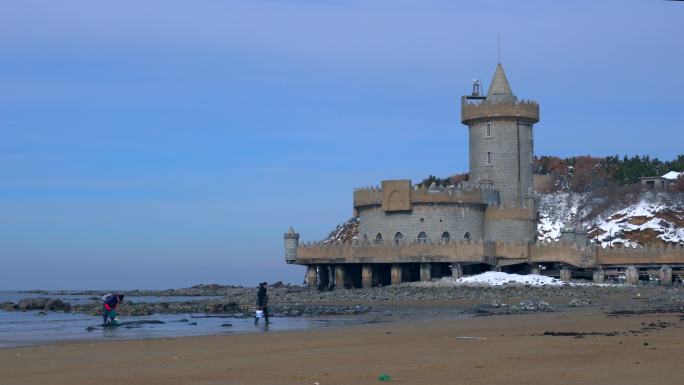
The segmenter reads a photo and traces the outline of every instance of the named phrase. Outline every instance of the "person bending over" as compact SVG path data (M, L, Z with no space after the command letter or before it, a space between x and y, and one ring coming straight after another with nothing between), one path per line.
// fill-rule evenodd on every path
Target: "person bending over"
M103 320L103 324L107 324L115 322L115 318L117 314L116 311L117 306L122 302L124 298L124 294L113 293L115 294L108 294L103 297L103 308L102 312Z

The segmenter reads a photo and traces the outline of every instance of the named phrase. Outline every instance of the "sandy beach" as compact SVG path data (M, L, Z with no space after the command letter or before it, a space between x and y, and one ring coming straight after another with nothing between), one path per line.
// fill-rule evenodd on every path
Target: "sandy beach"
M392 383L417 384L682 384L681 358L684 354L684 334L681 329L680 314L668 312L634 315L609 316L594 307L574 311L481 317L451 320L380 324L302 332L269 333L90 343L71 343L0 350L0 385L31 384L71 385L100 384L137 384L154 385L195 384L199 385L250 384L374 384L380 374L389 374ZM542 335L546 332L576 332L593 334L580 337Z

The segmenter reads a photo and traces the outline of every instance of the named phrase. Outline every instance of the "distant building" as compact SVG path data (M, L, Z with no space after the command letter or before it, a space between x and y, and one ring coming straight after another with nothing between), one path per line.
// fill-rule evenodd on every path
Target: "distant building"
M684 172L671 171L661 176L655 176L643 177L639 178L641 182L642 189L649 190L647 189L666 190L676 183L680 175L684 174Z

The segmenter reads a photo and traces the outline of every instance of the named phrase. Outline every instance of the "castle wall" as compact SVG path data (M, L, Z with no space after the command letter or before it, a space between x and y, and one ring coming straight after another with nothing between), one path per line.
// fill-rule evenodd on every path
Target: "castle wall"
M455 261L469 263L487 263L492 262L485 255L486 247L483 242L462 242L436 243L422 243L416 242L396 245L392 242L385 242L381 244L356 242L350 243L303 245L299 247L297 263L302 264L336 264L359 263L382 263L451 262Z
M485 215L485 241L534 242L537 231L536 214L533 208L500 208L491 206L487 208Z
M488 221L485 224L485 241L519 241L524 242L533 241L536 233L536 223L529 220L505 219L498 220Z
M603 265L651 265L674 264L680 265L684 264L684 247L677 245L668 245L661 247L650 247L636 248L624 247L602 248L598 248L598 262Z
M584 268L593 268L597 266L596 259L596 252L593 247L581 246L574 242L551 242L547 243L539 243L535 244L530 247L530 263L554 262L558 262L577 267Z
M377 232L381 233L384 241L393 240L396 232L401 232L405 242L412 242L417 240L418 234L423 230L431 241L439 241L444 231L449 232L451 240L463 240L467 231L472 239L482 239L484 235L484 205L470 205L450 204L446 205L426 204L414 204L412 212L400 212L386 213L379 207L370 207L359 209L359 239L363 239L364 233L370 241L375 240Z
M531 125L518 122L512 119L482 119L472 123L469 127L469 144L470 178L472 182L492 183L493 187L498 190L501 204L510 207L517 207L521 205L524 197L532 194L532 147L533 129ZM490 125L489 136L487 126Z

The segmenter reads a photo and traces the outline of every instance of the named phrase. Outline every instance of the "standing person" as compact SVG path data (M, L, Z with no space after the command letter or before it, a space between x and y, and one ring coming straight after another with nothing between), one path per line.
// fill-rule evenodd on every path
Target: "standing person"
M256 303L256 308L263 311L263 316L265 319L265 323L267 324L271 323L269 322L268 307L267 282L263 282L259 284ZM259 317L255 317L254 323L258 325Z
M122 302L124 298L124 294L113 293L115 294L108 294L103 297L103 307L102 312L103 320L103 324L113 323L117 314L116 311L116 307Z

